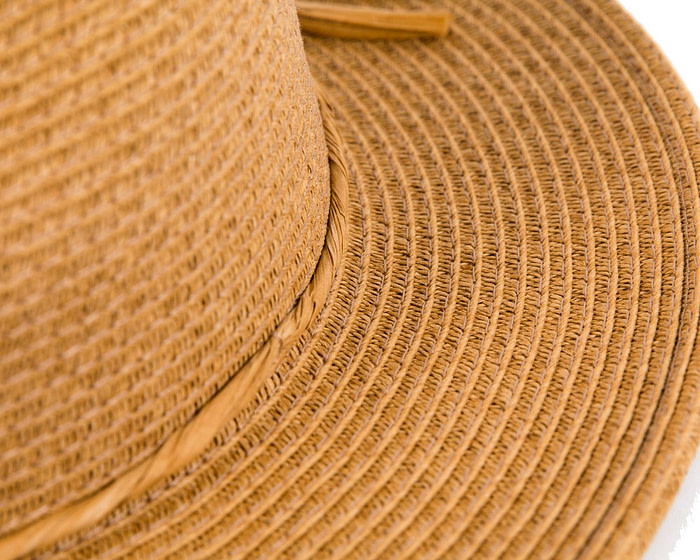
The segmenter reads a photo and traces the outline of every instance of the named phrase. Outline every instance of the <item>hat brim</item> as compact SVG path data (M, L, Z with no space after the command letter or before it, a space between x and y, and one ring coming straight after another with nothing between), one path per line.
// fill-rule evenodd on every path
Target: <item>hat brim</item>
M444 6L455 16L449 36L441 40L351 41L307 37L305 43L311 71L332 108L348 170L347 201L336 207L344 248L324 282L324 303L288 349L248 377L234 377L236 415L222 426L207 424L215 437L195 459L146 490L136 483L117 510L43 550L46 554L261 557L286 556L340 557L599 558L639 557L658 526L697 447L700 434L698 327L698 251L700 136L692 100L656 47L619 6L606 0L487 2L452 1ZM208 417L229 418L230 405L209 410Z

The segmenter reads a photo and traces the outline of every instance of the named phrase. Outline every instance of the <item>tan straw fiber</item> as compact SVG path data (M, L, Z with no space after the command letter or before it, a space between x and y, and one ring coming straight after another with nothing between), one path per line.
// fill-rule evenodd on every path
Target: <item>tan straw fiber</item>
M0 5L0 558L639 558L665 514L700 441L700 352L696 347L700 309L700 138L698 114L689 95L656 46L617 4L609 0L363 0L351 6L292 0L41 0Z

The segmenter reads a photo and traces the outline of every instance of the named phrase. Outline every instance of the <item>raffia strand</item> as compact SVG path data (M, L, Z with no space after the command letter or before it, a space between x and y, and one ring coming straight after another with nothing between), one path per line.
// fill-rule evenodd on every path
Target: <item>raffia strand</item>
M452 18L450 13L444 10L420 10L416 11L398 10L388 10L369 7L361 7L338 4L329 5L313 1L302 1L296 3L300 22L303 32L314 35L353 39L394 39L417 38L444 37L448 32Z

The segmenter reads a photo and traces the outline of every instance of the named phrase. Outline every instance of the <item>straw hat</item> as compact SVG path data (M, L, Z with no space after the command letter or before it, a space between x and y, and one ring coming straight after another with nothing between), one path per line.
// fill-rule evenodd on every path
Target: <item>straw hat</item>
M0 5L0 378L0 557L271 557L638 558L659 525L698 445L700 424L698 329L700 222L698 115L689 95L653 43L620 7L610 0L472 0L365 2L357 9L293 1L147 0L43 1Z

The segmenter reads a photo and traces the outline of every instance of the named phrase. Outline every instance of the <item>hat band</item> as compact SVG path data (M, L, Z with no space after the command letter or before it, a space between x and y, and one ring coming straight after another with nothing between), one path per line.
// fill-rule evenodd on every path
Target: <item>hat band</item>
M5 537L0 540L0 558L15 558L26 554L37 548L48 546L103 518L130 497L142 493L161 480L185 467L203 453L218 433L253 400L265 381L277 368L279 359L296 343L301 335L315 323L328 297L345 248L348 189L348 172L332 110L317 85L317 92L329 156L331 198L326 235L319 261L308 285L293 308L282 320L277 328L258 351L236 372L234 376L197 414L191 421L172 434L164 444L147 460L132 468L90 496L69 505Z

